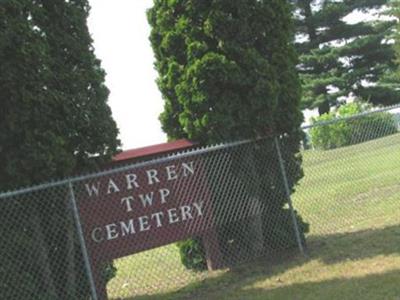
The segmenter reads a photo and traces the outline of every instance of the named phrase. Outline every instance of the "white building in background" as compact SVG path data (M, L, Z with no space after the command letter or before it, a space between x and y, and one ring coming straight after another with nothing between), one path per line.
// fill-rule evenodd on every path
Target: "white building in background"
M304 120L302 126L306 126L311 124L311 118L320 116L319 115L317 107L316 109L309 110L311 109L306 109L301 112L303 112Z

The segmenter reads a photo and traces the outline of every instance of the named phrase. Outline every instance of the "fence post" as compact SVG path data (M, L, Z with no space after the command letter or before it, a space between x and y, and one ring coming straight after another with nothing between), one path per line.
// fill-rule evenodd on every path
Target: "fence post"
M78 209L76 202L75 194L73 188L72 183L68 182L70 200L72 205L73 212L80 243L81 248L84 262L87 273L88 278L91 291L92 299L93 300L98 300L98 298L95 284L93 276L92 269L90 264L89 257L85 241L83 234L82 226L80 220Z
M284 184L285 193L288 201L289 208L290 210L293 223L297 242L300 252L303 256L307 256L304 249L301 239L299 228L293 207L292 203L290 190L288 182L287 175L283 160L279 143L277 136L276 135L274 139L280 167L280 171L281 171Z

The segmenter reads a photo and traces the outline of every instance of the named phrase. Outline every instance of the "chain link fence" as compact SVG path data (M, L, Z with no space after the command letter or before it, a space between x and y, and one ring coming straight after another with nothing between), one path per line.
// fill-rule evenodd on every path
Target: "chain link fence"
M400 111L399 105L395 107L372 111L337 120L311 125L304 128L307 136L302 155L305 175L293 196L293 200L300 215L310 223L310 235L314 236L355 231L398 223L400 208Z
M102 172L7 193L0 194L0 299L129 299L149 295L165 295L206 278L218 276L228 268L257 258L295 250L305 254L313 241L329 235L391 225L400 223L400 159L399 106L304 127L304 138L301 151L298 143L289 135L270 137L253 141L244 141L191 150Z

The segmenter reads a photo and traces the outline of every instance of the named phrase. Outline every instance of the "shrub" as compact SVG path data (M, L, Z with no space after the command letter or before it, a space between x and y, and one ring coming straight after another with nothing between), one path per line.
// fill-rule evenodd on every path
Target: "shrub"
M397 132L397 129L394 117L389 113L383 112L368 114L364 116L356 116L371 109L369 105L363 105L359 103L351 103L341 106L339 109L312 119L313 124L332 121L338 119L338 121L325 125L317 125L310 130L311 142L314 148L327 150L363 142L386 136ZM352 116L356 117L349 119L339 120L342 118L346 118Z
M183 241L177 242L177 246L179 250L180 255L182 264L187 268L197 271L205 270L207 266L204 258L205 254L202 244L199 239L195 238L194 239L190 239Z

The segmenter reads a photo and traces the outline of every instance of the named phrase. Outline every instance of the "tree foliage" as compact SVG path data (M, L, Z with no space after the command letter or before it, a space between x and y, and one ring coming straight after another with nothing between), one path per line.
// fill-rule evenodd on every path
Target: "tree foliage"
M155 66L160 75L158 84L165 101L165 109L161 116L162 127L171 139L185 137L206 142L213 142L230 139L264 135L273 129L273 123L279 133L295 131L302 120L302 116L298 109L298 102L300 91L297 75L292 71L296 58L293 48L289 43L292 37L287 3L280 1L187 1L155 1L154 6L149 12L149 21L152 27L151 39L156 59Z
M293 184L301 177L299 150L299 142L301 138L299 127L302 121L302 115L299 109L300 95L300 85L295 69L297 59L292 42L293 36L289 5L286 1L278 0L257 1L253 0L173 0L167 1L155 0L153 8L148 11L148 19L152 29L150 38L156 59L155 67L159 74L158 85L165 101L164 111L160 117L163 129L170 139L187 138L207 144L236 139L261 137L270 134L284 135L281 140L289 145L286 159L295 165L291 180ZM285 201L281 199L275 199L274 213L282 212ZM270 157L262 157L268 161L274 159Z
M0 4L0 94L2 107L0 121L0 190L68 175L93 163L89 158L98 155L101 160L109 159L118 147L116 124L111 117L111 111L107 104L108 91L104 84L104 72L94 54L86 23L89 8L86 0L66 1L61 0L53 1L28 0L18 1L7 0Z
M392 0L390 4L390 14L395 17L397 21L397 25L393 31L393 33L390 37L393 42L393 47L395 54L395 59L394 61L396 68L390 73L382 80L383 84L387 84L394 85L395 89L400 89L400 21L399 23L400 17L400 1L396 0Z
M297 49L300 54L300 63L298 67L303 83L303 108L318 108L321 114L329 111L330 107L338 103L340 99L351 95L356 96L375 105L379 104L390 105L400 101L398 93L391 85L381 84L381 79L395 67L393 62L394 54L392 46L388 41L395 22L391 19L380 18L370 21L363 20L350 22L346 19L349 15L361 12L368 15L378 10L383 11L390 0L368 0L364 1L352 0L347 1L325 0L293 0L296 10L294 15L296 20Z
M88 0L6 0L0 2L0 167L0 190L5 190L67 176L95 167L111 158L118 148L117 129L107 103L108 91L104 84L104 72L94 54L91 38L86 23L89 11ZM2 223L0 259L0 277L15 280L6 287L2 286L2 295L8 299L28 299L28 295L38 299L59 299L68 294L71 299L77 299L78 294L69 294L65 292L67 277L76 276L75 281L83 290L85 278L80 259L80 251L69 223L69 206L63 190L53 194L49 191L48 195L44 194L1 202L0 212ZM63 264L73 266L74 272L67 274L65 268L59 268ZM21 249L30 250L35 260L31 260ZM14 252L18 256L10 259Z

